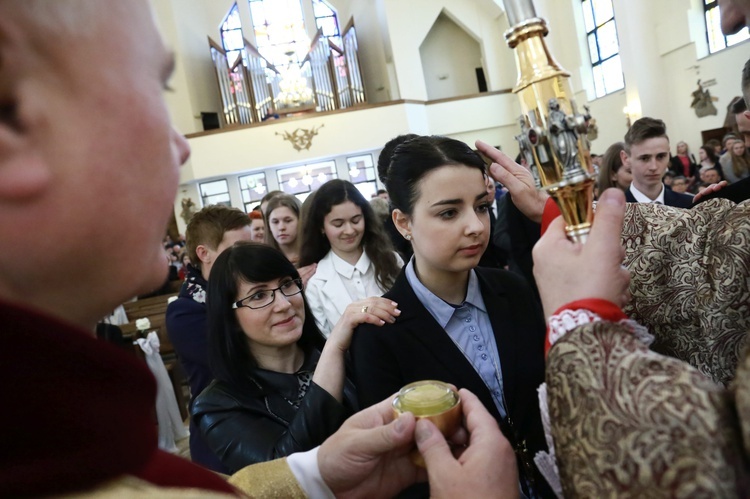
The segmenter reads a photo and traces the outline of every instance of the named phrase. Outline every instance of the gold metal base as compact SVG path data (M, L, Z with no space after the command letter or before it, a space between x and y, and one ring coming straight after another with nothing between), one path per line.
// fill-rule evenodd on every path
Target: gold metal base
M596 178L591 174L585 174L579 178L575 178L568 181L563 181L543 188L554 198L566 222L565 230L569 239L576 242L584 243L591 228L594 216L593 203L593 185Z

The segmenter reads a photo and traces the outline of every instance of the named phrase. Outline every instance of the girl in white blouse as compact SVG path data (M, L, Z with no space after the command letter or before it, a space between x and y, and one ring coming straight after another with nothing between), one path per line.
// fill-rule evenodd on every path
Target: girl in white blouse
M359 190L351 182L335 179L323 185L315 194L303 218L300 267L317 263L317 270L306 286L305 293L320 330L327 336L338 321L349 303L366 298L381 295L390 289L404 262L395 251L378 218Z

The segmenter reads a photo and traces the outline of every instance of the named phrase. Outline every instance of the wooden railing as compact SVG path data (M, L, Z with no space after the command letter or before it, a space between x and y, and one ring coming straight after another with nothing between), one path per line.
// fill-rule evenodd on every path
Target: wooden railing
M294 109L284 108L279 102L281 74L249 41L245 40L245 59L241 55L234 61L227 61L227 55L221 46L209 37L208 41L222 103L221 120L222 128L259 122L273 112L293 112ZM357 51L358 47L354 25L350 22L342 37L344 47L339 47L323 36L320 29L313 41L310 50L301 65L302 74L308 76L314 93L315 111L328 111L347 108L367 102Z

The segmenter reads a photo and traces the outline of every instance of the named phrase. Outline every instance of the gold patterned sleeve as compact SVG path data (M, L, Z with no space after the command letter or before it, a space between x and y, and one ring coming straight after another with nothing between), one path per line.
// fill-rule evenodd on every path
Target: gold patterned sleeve
M686 363L652 352L632 334L627 326L608 322L598 322L574 329L551 348L549 353L546 380L552 434L565 497L736 497L742 480L746 478L742 458L742 439L729 391L711 381Z
M624 310L627 315L646 327L655 337L653 350L688 362L715 381L726 385L732 379L745 342L746 333L750 330L750 201L736 204L727 200L713 199L687 210L651 204L628 203L622 237L626 253L625 264L631 272L631 302Z
M254 499L276 498L303 499L307 497L292 473L285 458L267 462L254 464L241 469L230 477L228 481L247 496Z

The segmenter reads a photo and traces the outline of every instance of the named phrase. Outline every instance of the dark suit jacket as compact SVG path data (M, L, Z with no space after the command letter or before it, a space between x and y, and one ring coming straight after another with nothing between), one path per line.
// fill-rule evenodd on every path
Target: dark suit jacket
M390 291L383 296L396 301L402 313L394 323L378 327L363 323L355 331L351 347L355 384L361 406L366 407L382 400L410 382L428 379L441 380L472 391L499 422L501 429L516 450L520 471L533 481L535 490L545 496L550 493L545 481L537 472L532 460L535 453L546 448L538 405L537 389L544 380L544 352L545 322L536 298L522 277L506 271L477 267L482 296L488 311L498 347L503 377L504 393L510 420L502 420L486 385L466 358L419 300L407 280L403 269Z
M510 195L506 195L498 200L498 214L492 237L495 245L507 253L508 270L524 277L531 287L537 297L539 296L533 272L533 266L532 251L533 247L540 238L541 230L540 224L533 222L528 218L515 206Z
M728 199L736 203L739 203L748 199L750 199L750 177L748 177L721 189L722 190L717 191L701 198L696 204L700 203L709 199L719 198L720 199Z
M681 208L691 208L693 203L693 197L689 195L680 193L676 193L669 189L665 189L664 198L664 205ZM625 193L627 202L635 203L638 202L634 197L631 191L628 189Z

